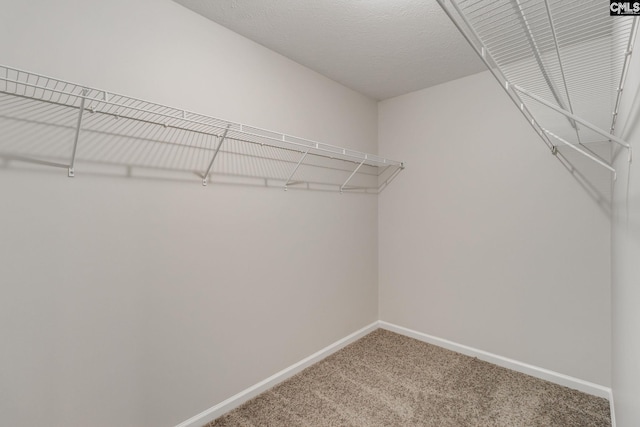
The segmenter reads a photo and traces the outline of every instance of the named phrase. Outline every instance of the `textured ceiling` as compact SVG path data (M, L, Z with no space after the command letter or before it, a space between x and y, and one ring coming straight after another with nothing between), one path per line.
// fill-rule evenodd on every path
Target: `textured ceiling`
M289 0L173 0L219 24L369 97L380 100L403 94L483 71L485 67L441 9L435 0L334 0L312 1Z

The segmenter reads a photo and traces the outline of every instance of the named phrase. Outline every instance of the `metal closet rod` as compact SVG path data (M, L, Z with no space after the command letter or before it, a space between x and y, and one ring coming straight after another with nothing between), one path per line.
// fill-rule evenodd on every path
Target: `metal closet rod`
M167 127L169 126L191 132L207 133L186 126L193 125L219 129L224 135L228 131L240 133L259 140L247 141L282 149L289 147L301 152L307 152L311 150L317 155L329 158L354 162L359 167L363 164L374 166L393 166L404 169L404 162L383 158L376 155L318 142L257 127L204 115L131 97L93 88L0 64L0 68L5 70L4 77L0 75L0 81L6 82L0 92L79 109L79 117L86 111L96 112ZM114 107L115 111L100 111L90 104L87 108L86 102ZM55 93L60 95L57 101L42 99L46 93ZM80 134L82 121L79 119L74 144L74 154ZM151 121L150 117L169 119L175 123ZM125 111L139 113L139 117L122 115ZM70 176L73 176L73 163L76 158L72 158L70 168ZM9 72L17 73L15 79L9 78ZM32 88L33 94L27 94L27 88ZM15 85L14 90L9 90L9 84ZM31 78L36 78L36 83L29 82ZM65 95L66 102L59 101ZM222 136L215 133L208 133L218 137ZM75 104L79 98L80 106ZM48 87L53 82L55 87ZM125 102L135 104L129 106ZM113 102L115 97L119 102ZM175 126L181 123L185 126ZM44 84L39 83L44 79ZM59 90L58 85L63 86ZM17 90L22 87L22 91Z

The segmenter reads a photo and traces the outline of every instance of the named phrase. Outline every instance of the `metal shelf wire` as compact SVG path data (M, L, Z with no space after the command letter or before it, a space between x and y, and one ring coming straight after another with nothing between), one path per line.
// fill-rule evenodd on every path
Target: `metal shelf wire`
M69 176L74 176L76 160L104 164L196 172L201 177L203 186L208 184L212 174L233 175L278 181L284 187L317 184L343 191L379 192L404 168L404 163L374 155L158 104L6 66L0 66L0 156L68 169Z
M604 160L594 155L589 148L590 143L609 141L627 148L631 159L631 146L613 135L630 57L637 32L638 18L631 16L609 16L608 3L600 0L437 0L443 9L501 84L538 134L555 154L559 145L569 146L612 171L615 178L615 170Z

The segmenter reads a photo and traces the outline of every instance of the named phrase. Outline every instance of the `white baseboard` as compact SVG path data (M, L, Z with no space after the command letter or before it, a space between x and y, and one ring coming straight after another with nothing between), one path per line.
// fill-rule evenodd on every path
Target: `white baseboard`
M286 368L266 379L250 387L214 406L177 425L176 427L200 427L239 406L254 397L307 368L332 354L369 333L375 330L380 326L377 321L335 342L302 360Z
M384 329L482 360L519 372L609 400L610 406L612 427L616 427L612 388L603 386L515 360L413 330L383 321L377 321L335 342L306 358L212 407L177 425L176 427L200 427L239 406L247 401L307 368L378 328Z
M615 409L613 391L614 390L610 389L609 398L610 407L611 423L611 427L616 427Z
M503 367L570 388L599 397L605 398L612 402L612 396L610 388L576 378L553 371L511 359L444 339L433 336L386 322L381 320L378 325L384 329L444 348L489 362L499 366Z

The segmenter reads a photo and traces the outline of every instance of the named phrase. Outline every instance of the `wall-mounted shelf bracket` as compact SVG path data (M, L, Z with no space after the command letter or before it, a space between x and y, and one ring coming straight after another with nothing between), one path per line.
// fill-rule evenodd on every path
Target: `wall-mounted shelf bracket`
M288 177L284 185L284 190L287 191L287 187L289 184L292 178L306 157L309 152L310 149L307 149L294 168Z
M631 163L633 158L631 145L625 141L601 129L587 121L565 110L518 86L514 85L514 89L519 92L565 116L570 118L604 137L608 140L628 149L628 162ZM565 145L569 145L584 155L601 164L605 165L615 173L615 171L608 165L600 160L595 160L595 158L584 151L578 149L575 145L571 144L545 129L542 129L545 133L564 143Z
M605 137L609 140L629 149L631 148L627 142L607 132L571 113L559 107L528 91L517 85L513 85L513 88L517 91L529 97L563 115L570 118L597 133Z
M548 130L543 128L543 130L546 134L551 136L562 143L592 160L602 166L614 173L614 181L616 177L616 170L608 164L597 157L580 148ZM557 155L557 147L555 151Z
M207 187L208 178L213 166L213 164L226 137L230 126L228 125L220 139L220 141L217 146L213 156L203 177L202 185Z
M68 177L75 177L75 172L74 170L77 147L79 139L82 124L82 120L85 109L85 102L88 91L87 89L83 89L80 104L77 121L75 132L74 141L70 163L68 169Z
M348 183L358 171L365 161L366 159L366 155L364 159L360 162L356 168L347 179L340 188L340 192L343 193L345 187Z

